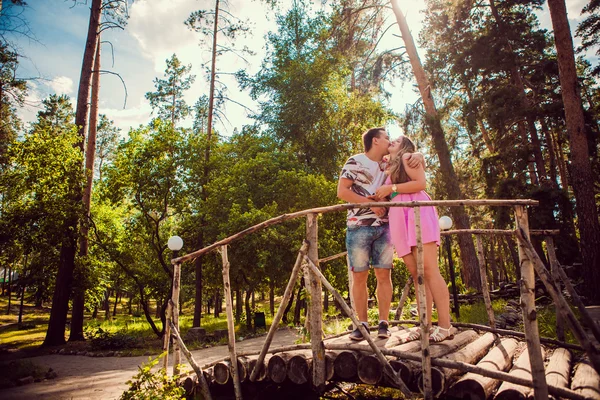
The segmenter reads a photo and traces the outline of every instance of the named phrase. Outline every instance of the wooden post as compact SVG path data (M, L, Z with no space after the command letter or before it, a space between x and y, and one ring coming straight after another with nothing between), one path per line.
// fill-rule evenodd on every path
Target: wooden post
M535 276L532 261L528 256L522 241L518 241L518 251L520 264L521 278L520 286L521 292L521 303L527 348L529 354L531 366L531 373L534 386L534 398L537 400L546 400L548 397L548 390L545 376L544 363L541 352L541 346L535 304ZM529 235L528 215L525 206L518 205L514 207L515 215L516 229L521 230L528 239Z
M347 265L348 283L350 306L352 310L355 310L355 306L354 301L352 289L353 287L353 273L350 268L350 260L348 255L346 256L347 260ZM356 329L357 327L353 322L352 326L352 330Z
M236 400L242 399L242 394L237 364L237 360L235 344L235 330L231 292L230 279L229 274L230 264L228 260L227 245L223 245L221 248L221 252L223 267L224 297L225 295L228 334L228 347L230 355L231 365L231 374L233 379L235 396Z
M166 318L167 324L165 327L165 332L163 338L163 354L164 352L163 367L166 373L168 365L170 338L171 324L170 324L172 316L171 303L170 301L167 306L166 313Z
M516 235L519 240L520 247L522 246L524 250L531 259L538 275L552 298L555 306L559 311L564 320L566 321L574 335L585 351L596 369L600 370L600 354L589 338L561 293L557 291L553 284L552 278L540 259L531 243L524 235L523 231L517 230Z
M257 361L256 366L252 371L250 377L250 381L255 381L259 373L259 370L263 363L274 335L292 294L295 284L298 278L298 273L301 266L304 252L308 249L308 242L305 241L301 247L294 266L280 305L272 323L262 349Z
M304 258L307 263L308 268L320 279L322 283L330 292L349 316L354 324L357 326L363 336L367 341L371 350L373 351L384 366L384 371L390 378L394 384L401 390L403 394L409 398L413 398L412 393L395 372L389 363L389 361L383 354L380 348L375 344L368 331L358 320L353 310L351 310L340 294L333 287L322 274L318 268L317 268L309 257L305 255Z
M325 350L323 345L322 314L322 290L321 283L317 275L310 273L306 285L309 296L309 302L308 306L309 310L307 318L310 320L309 329L312 346L312 383L317 390L321 392L325 384L326 367ZM308 214L306 222L306 235L309 246L306 254L318 270L318 225L317 214Z
M188 360L193 369L196 373L201 389L204 399L211 400L211 396L209 388L208 383L201 368L200 368L190 352L185 345L180 335L178 330L175 325L172 321L168 321L168 325L172 327L173 335L176 339L177 343L180 345L181 349Z
M172 309L172 320L175 326L179 331L179 301L180 287L181 263L175 263L174 266L172 299L170 300L173 302ZM173 344L173 376L178 375L180 371L179 366L181 363L181 352L179 344L176 340Z
M477 234L476 236L477 256L479 265L480 275L482 287L482 291L490 325L493 328L495 328L495 319L490 296L488 282L487 277L487 273L485 265L485 260L484 251L482 243L481 236Z
M412 283L412 277L409 277L403 289L401 297L397 308L395 312L395 318L396 320L401 319L403 307L408 297Z
M559 265L556 254L552 236L545 237L546 245L547 249L548 259L550 263L550 267L553 280L556 288L560 290L560 275L557 269ZM557 340L565 341L564 322L558 310L556 310L556 328Z
M415 231L417 243L417 278L418 282L417 291L417 295L419 299L420 333L420 339L422 355L422 364L421 364L423 380L423 394L425 399L432 399L433 397L431 374L431 360L429 350L429 322L427 319L426 292L424 278L424 264L423 247L421 229L421 220L420 207L414 207L414 215L416 231Z

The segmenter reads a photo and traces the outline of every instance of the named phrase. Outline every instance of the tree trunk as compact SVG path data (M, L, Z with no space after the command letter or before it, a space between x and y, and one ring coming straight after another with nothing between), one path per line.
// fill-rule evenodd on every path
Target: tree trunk
M221 311L221 301L219 289L215 289L215 301L214 316L215 318L219 318L219 314Z
M294 318L293 322L295 326L300 324L301 311L304 307L305 305L305 301L302 297L301 299L301 293L302 291L305 287L305 280L303 275L300 282L300 286L297 293L296 299L296 303L294 313Z
M252 314L251 305L250 303L254 293L253 291L248 290L245 294L245 302L244 300L246 319L246 326L248 330L252 330Z
M64 344L65 325L67 317L69 300L75 266L75 257L77 249L77 228L79 224L79 216L75 210L70 210L69 215L65 220L63 231L63 239L61 247L59 269L56 281L49 324L43 345L47 346ZM78 144L79 150L83 153L88 114L88 103L93 64L96 48L101 12L102 0L92 0L88 30L80 78L77 100L75 123L79 130L79 140ZM74 176L70 185L73 207L81 202L81 189Z
M19 326L22 322L22 320L24 305L25 287L26 286L22 286L21 293L20 303L19 307L18 322Z
M5 288L5 284L7 276L7 269L5 266L3 274L2 289L1 296L4 296Z
M406 50L415 76L427 115L426 119L431 131L433 146L439 159L442 176L442 180L445 184L445 190L448 197L452 199L462 199L463 197L451 159L449 150L431 92L431 86L419 59L413 39L408 27L404 16L399 7L397 0L392 0L391 3L406 46ZM464 282L466 286L480 290L481 286L475 249L471 235L459 235L458 240L463 268ZM470 229L470 219L462 207L452 207L451 210L457 229Z
M106 291L105 303L104 301L105 320L111 319L110 318L110 296L111 292L108 288Z
M201 256L194 260L195 270L195 297L194 312L193 323L192 327L201 327L202 303L203 300L202 295L203 284L202 279L203 257ZM199 238L199 248L203 248L203 235L204 234L200 233ZM210 314L210 310L208 313Z
M9 267L8 280L8 288L7 292L8 298L8 302L6 314L8 315L10 314L11 302L11 294L12 274L12 268Z
M96 136L98 121L100 76L100 54L101 48L100 35L98 32L92 75L91 104L89 116L89 134L88 132L85 160L85 172L86 184L82 200L84 213L84 217L81 222L80 229L80 236L79 257L84 258L88 257L89 242L88 238L89 234L89 223L93 182L94 165L96 148ZM81 283L74 288L73 308L72 313L69 341L78 341L85 340L83 333L84 314L85 302L85 288L83 284L86 281L84 276L78 276L75 281ZM87 271L75 271L76 275L85 275Z
M243 304L242 297L242 293L241 289L237 288L236 287L235 294L235 319L236 323L239 323L241 319L242 309L242 302Z
M587 296L594 301L600 301L600 292L596 289L600 281L600 224L598 220L598 210L595 202L594 185L594 176L592 171L586 134L582 104L576 70L572 39L564 0L549 0L548 2L553 26L558 59L561 92L565 110L565 116L570 145L570 175L576 202L577 218L581 241L582 269L585 291Z
M269 308L271 316L275 316L275 294L274 292L275 284L273 280L271 280L269 284Z

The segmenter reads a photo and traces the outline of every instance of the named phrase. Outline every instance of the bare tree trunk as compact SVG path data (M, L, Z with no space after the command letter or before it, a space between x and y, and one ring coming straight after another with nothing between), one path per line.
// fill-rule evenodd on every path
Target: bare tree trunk
M100 76L100 52L101 48L100 39L100 34L98 34L97 39L92 78L92 88L88 135L85 158L85 170L86 184L82 200L84 212L84 217L81 222L80 229L80 237L79 256L83 258L87 257L89 246L89 219L90 215L96 143L96 136L98 121ZM71 326L69 341L78 341L85 340L83 331L85 300L85 288L82 283L86 281L83 276L79 276L77 280L80 284L76 285L74 292ZM76 271L75 274L85 274L85 271Z
M595 202L594 185L594 177L591 166L589 155L582 104L576 70L572 39L564 0L548 0L553 26L558 59L559 71L566 122L570 145L570 175L576 202L577 219L581 240L582 270L586 295L592 300L600 301L600 293L597 289L600 279L600 224L598 220L598 210Z
M462 199L463 197L451 159L449 150L431 92L431 86L419 59L412 36L407 25L406 20L399 7L398 0L392 0L391 3L406 46L406 50L412 67L427 114L426 119L431 131L433 145L440 163L440 169L445 185L446 194L452 199ZM478 264L475 249L471 235L459 235L458 240L463 268L464 283L469 287L481 290L481 283L479 275ZM452 207L451 211L456 224L457 229L470 229L470 219L462 207Z
M235 293L236 300L235 309L235 317L236 323L239 323L241 319L243 299L242 301L242 291L238 288L236 288Z
M71 292L75 265L75 259L77 244L77 230L80 218L74 210L70 210L69 215L65 220L63 232L63 239L61 247L59 270L57 277L48 327L43 345L48 346L65 344L65 327L68 310L68 304ZM75 123L79 130L79 150L83 151L88 115L88 102L93 65L99 28L102 0L92 0L89 25L79 84ZM81 202L81 189L77 180L73 176L69 185L72 197L73 209Z
M269 284L269 307L270 313L273 317L275 314L275 294L274 292L275 284L273 280L271 280Z
M12 275L12 268L9 267L8 280L8 288L7 292L8 298L8 302L6 314L8 315L10 314L11 302L11 295Z
M3 296L4 296L5 289L5 285L7 276L7 269L8 268L4 267L3 277L2 286L2 291L0 295Z
M250 305L251 297L253 296L254 292L249 290L245 292L245 302L244 300L246 319L246 326L248 330L252 330L252 311Z

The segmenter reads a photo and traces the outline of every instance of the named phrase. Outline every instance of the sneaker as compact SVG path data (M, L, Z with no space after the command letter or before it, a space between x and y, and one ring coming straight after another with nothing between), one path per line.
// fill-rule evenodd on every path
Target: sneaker
M379 324L378 329L378 338L389 338L391 335L389 328L389 324L387 322L383 321L382 320Z
M357 328L353 330L349 336L349 337L351 340L360 341L364 339L364 337L362 333L358 327ZM367 330L369 329L367 324L363 323L363 325Z

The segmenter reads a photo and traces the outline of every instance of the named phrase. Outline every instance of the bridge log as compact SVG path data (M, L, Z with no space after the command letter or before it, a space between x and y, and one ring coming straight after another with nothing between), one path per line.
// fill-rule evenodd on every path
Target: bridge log
M231 378L230 369L230 361L226 360L218 363L213 367L213 372L214 380L217 384L221 385L225 385L229 382Z
M503 382L497 392L494 400L525 400L532 396L533 389L531 388L519 385L509 382ZM527 349L524 349L515 363L513 368L508 374L525 379L530 380L532 379L531 372L531 366ZM542 346L541 351L542 358L546 357L545 356L544 348Z
M267 371L266 364L263 360L258 368L255 376L255 381L260 382L264 381L267 377ZM254 371L258 364L258 358L252 357L249 358L248 369L250 371Z
M571 385L571 389L583 395L588 399L592 399L596 400L600 399L600 377L597 371L590 365L588 360L577 364Z
M273 355L269 360L267 367L267 374L270 380L275 383L280 384L284 382L287 376L287 361L289 357L286 353Z
M572 356L571 352L569 350L562 348L556 348L554 351L546 367L546 380L548 385L564 388L569 388L570 369ZM559 396L550 395L550 398L558 400Z
M494 389L500 384L499 380L472 373L467 373L457 382L450 388L449 394L454 397L485 400L489 397ZM495 371L506 371L512 364L512 358L517 348L518 341L510 339L502 339L500 343L489 352L476 366L484 369Z
M376 385L382 380L383 376L383 366L376 356L369 355L365 355L359 359L357 369L357 374L361 382L371 385Z
M286 366L288 379L295 384L299 385L309 382L310 378L309 371L310 373L310 365L312 360L303 354L295 354L288 360Z
M353 351L342 351L336 354L332 353L334 356L334 377L341 381L352 382L356 379L357 375L358 367L358 358L357 354Z
M433 343L430 347L430 353L432 358L438 358L456 352L461 348L475 341L479 338L479 334L472 330L468 330L456 334L453 339L444 341L439 343ZM437 367L432 367L432 392L434 397L443 392L444 386L444 380L443 375L438 372L440 371L434 371ZM418 390L423 391L422 371L417 373L416 379Z

